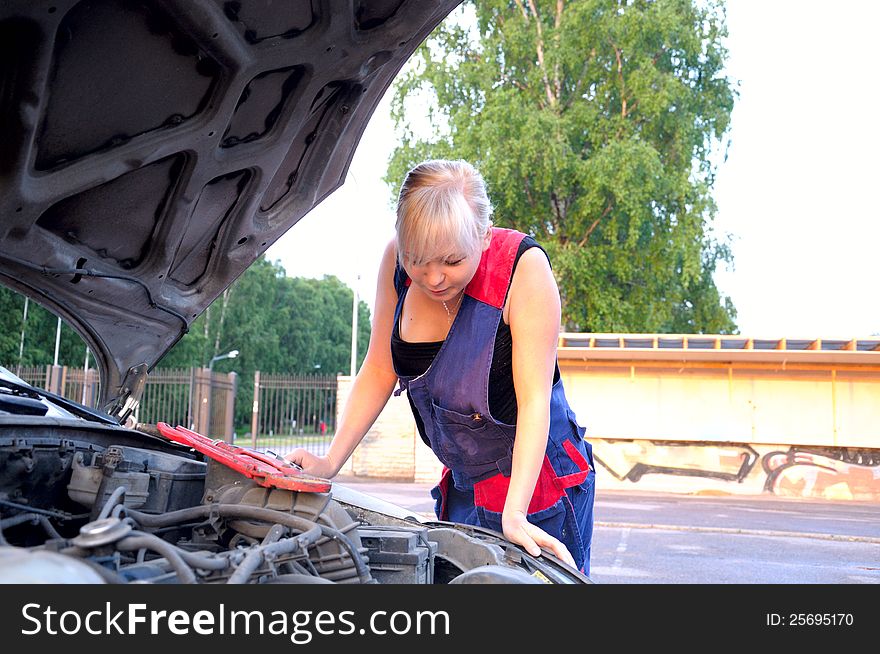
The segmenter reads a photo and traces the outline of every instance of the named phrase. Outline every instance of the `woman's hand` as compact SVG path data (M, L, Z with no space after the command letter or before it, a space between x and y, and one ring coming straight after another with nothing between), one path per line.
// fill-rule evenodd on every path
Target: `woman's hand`
M525 514L520 511L502 514L502 525L504 536L511 541L522 546L531 556L540 556L542 547L550 551L558 558L573 568L576 568L575 562L570 552L563 543L540 528L528 522Z
M333 461L328 455L322 456L317 456L306 450L301 448L297 448L284 456L284 459L302 468L303 472L313 476L329 479L336 475L338 471Z

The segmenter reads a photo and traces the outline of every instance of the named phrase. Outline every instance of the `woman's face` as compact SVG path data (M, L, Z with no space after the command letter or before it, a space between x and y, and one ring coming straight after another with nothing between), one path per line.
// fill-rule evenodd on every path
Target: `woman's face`
M413 283L430 298L439 301L448 301L456 298L459 293L463 291L475 274L480 262L483 252L488 248L491 237L491 230L483 240L480 248L468 255L450 253L437 256L426 262L416 265L404 258L404 268Z

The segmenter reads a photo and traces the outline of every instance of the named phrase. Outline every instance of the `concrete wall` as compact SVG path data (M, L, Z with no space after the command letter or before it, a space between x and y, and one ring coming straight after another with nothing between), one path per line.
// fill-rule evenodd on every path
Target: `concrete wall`
M594 449L597 488L665 491L701 494L775 494L780 496L880 502L880 370L837 367L798 370L780 366L685 364L672 365L644 361L632 363L559 361L567 396ZM439 478L442 466L418 437L406 395L392 398L350 463L349 474L432 482ZM341 408L348 395L342 388L351 381L342 377L338 396Z
M608 438L702 441L732 441L762 444L782 443L831 447L880 447L880 374L850 370L814 370L756 369L725 367L653 367L647 362L638 365L598 366L562 361L560 367L569 401L593 437Z
M382 412L343 470L345 473L359 476L423 482L439 480L442 466L433 453L420 439L406 394L396 397L392 395ZM340 377L337 394L337 425L340 420L352 383L352 377Z

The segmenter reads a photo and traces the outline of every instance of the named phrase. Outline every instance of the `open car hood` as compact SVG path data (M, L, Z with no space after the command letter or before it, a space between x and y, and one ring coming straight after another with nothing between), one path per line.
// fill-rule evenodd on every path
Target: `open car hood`
M82 336L95 354L102 377L102 403L111 414L139 389L145 374L185 333L190 323L246 268L311 209L342 184L357 143L378 102L409 55L461 0L53 0L0 2L0 281L60 315Z

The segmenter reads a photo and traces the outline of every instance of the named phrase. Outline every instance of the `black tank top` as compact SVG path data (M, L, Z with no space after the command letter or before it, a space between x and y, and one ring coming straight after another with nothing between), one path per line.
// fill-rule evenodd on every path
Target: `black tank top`
M497 328L492 362L490 370L488 394L489 408L493 418L497 421L509 424L516 424L517 414L517 404L513 381L512 364L512 339L509 325L501 319ZM444 341L426 342L407 342L400 339L399 326L396 322L393 327L391 339L391 352L395 370L403 376L418 376L427 371ZM522 241L517 252L511 276L520 258L525 251L533 247L537 247L547 253L532 237L526 236ZM422 439L427 441L420 416L410 400L416 422ZM559 372L557 367L554 380L558 379ZM402 274L398 266L397 274Z

